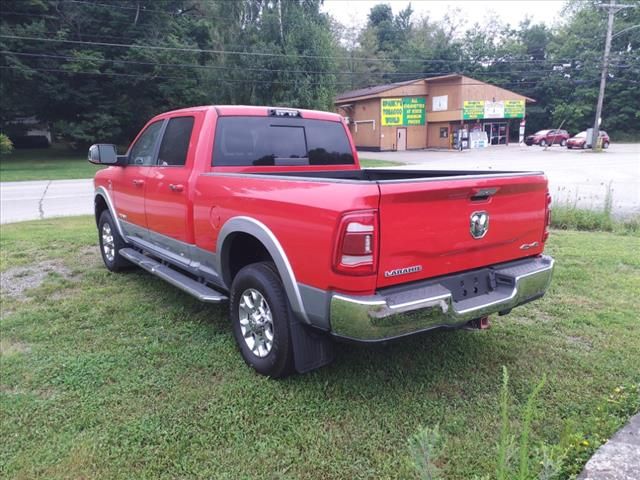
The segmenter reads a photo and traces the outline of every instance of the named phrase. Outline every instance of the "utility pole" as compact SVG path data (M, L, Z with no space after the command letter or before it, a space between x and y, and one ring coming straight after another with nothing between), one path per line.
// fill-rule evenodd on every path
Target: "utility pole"
M599 7L608 9L608 24L602 70L600 86L592 137L592 147L593 151L596 151L598 146L600 120L602 112L603 102L609 63L609 59L612 37L612 33L615 13L625 8L631 8L636 6L634 5L626 5L616 4L615 0L611 0L610 4L601 4Z

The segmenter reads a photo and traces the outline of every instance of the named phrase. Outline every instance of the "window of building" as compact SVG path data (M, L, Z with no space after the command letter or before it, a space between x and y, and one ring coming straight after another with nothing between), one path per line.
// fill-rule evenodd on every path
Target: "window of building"
M189 116L187 117L178 117L170 119L166 128L159 151L157 164L161 166L185 166L192 131L194 122L194 117Z
M440 130L440 138L448 138L449 134L449 130L448 127L441 127Z

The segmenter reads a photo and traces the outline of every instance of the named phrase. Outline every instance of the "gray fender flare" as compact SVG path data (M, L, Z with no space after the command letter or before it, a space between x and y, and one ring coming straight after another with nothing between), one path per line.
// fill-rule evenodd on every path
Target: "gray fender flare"
M225 283L229 283L228 278L229 272L224 272L222 266L222 260L225 253L225 242L232 233L246 233L258 239L265 247L273 259L281 279L292 309L295 314L305 322L309 323L297 282L292 268L285 252L277 238L267 226L254 218L243 216L238 216L230 219L224 224L217 239L216 252L216 268Z
M121 225L111 198L108 191L104 187L100 186L95 189L94 196L94 201L99 196L103 198L119 233L122 239L126 239L124 232ZM96 221L100 220L96 218Z

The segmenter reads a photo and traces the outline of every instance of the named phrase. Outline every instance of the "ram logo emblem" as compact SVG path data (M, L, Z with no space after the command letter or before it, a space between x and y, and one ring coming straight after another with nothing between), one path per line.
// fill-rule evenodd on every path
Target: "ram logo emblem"
M485 211L478 211L472 213L470 219L470 232L473 238L480 239L484 237L488 231L489 227L489 214Z

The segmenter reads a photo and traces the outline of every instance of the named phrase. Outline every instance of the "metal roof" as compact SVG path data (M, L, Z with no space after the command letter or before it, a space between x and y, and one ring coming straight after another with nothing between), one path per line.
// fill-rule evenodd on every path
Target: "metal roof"
M406 81L392 83L388 84L380 85L373 86L345 92L337 96L336 99L337 102L344 100L360 97L372 95L396 88L398 87L415 83L426 80L423 78L419 78Z
M354 100L364 97L369 97L398 87L417 83L423 81L427 83L440 80L455 78L465 78L480 83L506 90L502 87L478 80L459 74L449 74L440 76L423 78L418 78L410 80L368 87L350 91L339 94L336 98L336 104ZM536 102L536 100L518 93L512 92L523 97L530 102Z

